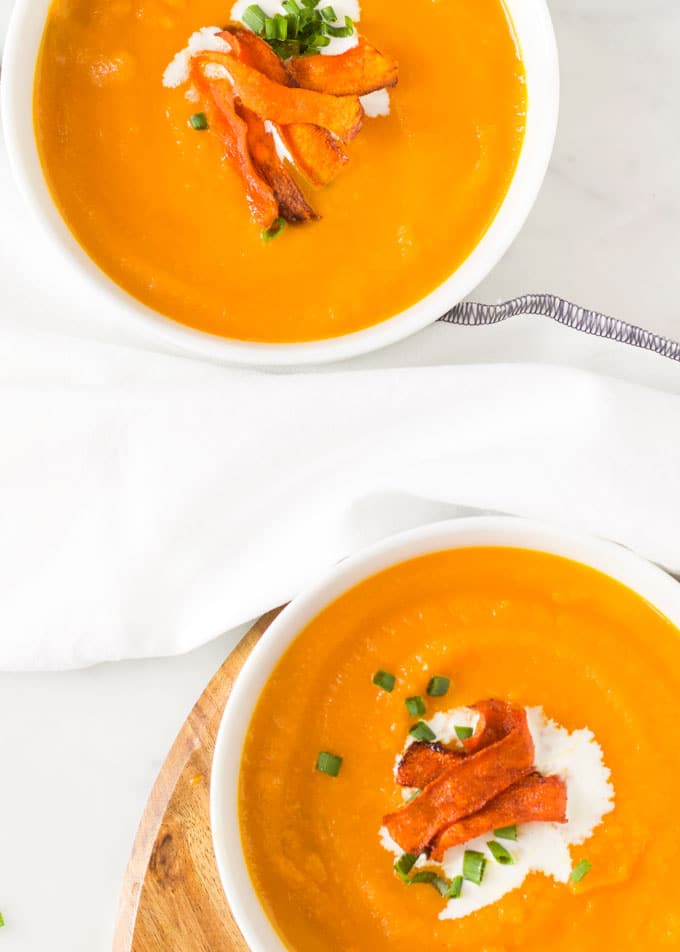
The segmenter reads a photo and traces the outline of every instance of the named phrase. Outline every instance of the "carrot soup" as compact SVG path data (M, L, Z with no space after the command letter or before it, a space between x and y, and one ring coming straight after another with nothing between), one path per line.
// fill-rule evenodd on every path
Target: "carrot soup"
M680 754L680 632L646 601L614 580L586 566L545 553L497 546L440 551L394 566L364 581L325 608L288 646L261 693L246 737L239 778L239 812L245 860L260 901L286 947L297 952L439 949L497 952L504 950L584 950L679 947L680 927L675 881L680 845L672 830L680 784L675 764Z
M264 342L298 342L336 337L380 322L420 300L454 272L477 245L495 217L512 179L523 140L526 109L525 73L515 34L502 0L440 0L406 8L384 0L328 0L263 0L259 3L202 0L52 0L34 80L34 120L40 157L50 191L67 225L88 255L120 286L153 310L191 327L233 339Z

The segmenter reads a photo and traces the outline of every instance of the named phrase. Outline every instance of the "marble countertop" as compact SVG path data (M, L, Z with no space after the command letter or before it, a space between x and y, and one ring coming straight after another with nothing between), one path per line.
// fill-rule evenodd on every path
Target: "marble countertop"
M677 121L680 81L677 60L680 6L672 0L551 0L561 57L562 107L556 150L542 193L521 236L474 297L489 302L530 291L550 291L669 336L680 337L677 275L680 246L680 178L677 173L680 134ZM156 773L190 706L239 634L231 633L186 657L109 665L62 675L0 675L0 714L3 766L1 789L0 909L7 924L0 932L0 948L11 952L103 952L110 949L120 885L137 823ZM680 392L680 366L653 356L574 333L542 319L521 318L491 329L434 327L359 365L508 360L540 360L577 366ZM47 290L10 242L7 229L0 233L0 286L4 269L26 269L24 292L3 297L0 315L18 309L37 325L49 320ZM8 179L6 156L0 145L0 189L5 217L26 215ZM75 323L88 306L66 287L59 290ZM4 35L11 3L0 0L0 37ZM105 338L114 331L103 316L97 333Z

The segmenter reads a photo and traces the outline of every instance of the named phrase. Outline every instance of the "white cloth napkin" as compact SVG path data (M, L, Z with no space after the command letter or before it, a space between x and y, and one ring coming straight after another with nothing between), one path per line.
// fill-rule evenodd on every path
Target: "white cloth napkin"
M65 337L5 333L0 358L0 669L53 669L85 665L102 660L183 652L291 597L340 558L389 532L458 513L463 506L526 515L613 538L670 568L680 570L680 397L574 370L534 365L488 365L273 375L222 368L189 359Z

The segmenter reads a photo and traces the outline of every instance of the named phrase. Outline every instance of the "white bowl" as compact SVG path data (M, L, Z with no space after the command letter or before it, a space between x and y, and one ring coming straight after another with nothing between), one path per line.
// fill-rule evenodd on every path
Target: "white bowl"
M33 90L35 66L50 0L16 0L5 47L0 88L5 137L12 168L21 190L37 218L84 281L100 293L117 302L121 310L181 348L207 357L234 363L268 366L292 366L343 359L378 349L403 338L435 321L439 316L470 293L487 276L519 232L535 200L548 165L556 131L559 96L559 79L556 43L546 0L505 0L513 20L523 55L527 79L528 109L524 141L512 183L492 225L469 257L448 279L418 303L379 324L345 335L321 341L282 344L254 343L223 338L186 327L150 309L118 286L93 262L72 235L55 207L42 173L33 128Z
M524 520L507 517L481 517L437 523L395 536L341 563L311 590L293 600L276 619L253 650L237 679L226 707L218 734L211 773L211 820L214 850L222 883L233 914L252 952L278 952L285 948L262 908L252 885L242 851L239 825L237 788L242 749L256 702L275 665L288 646L305 626L331 602L368 577L393 565L415 557L445 549L479 546L507 546L548 552L585 564L614 578L643 597L680 628L680 585L663 571L618 545Z

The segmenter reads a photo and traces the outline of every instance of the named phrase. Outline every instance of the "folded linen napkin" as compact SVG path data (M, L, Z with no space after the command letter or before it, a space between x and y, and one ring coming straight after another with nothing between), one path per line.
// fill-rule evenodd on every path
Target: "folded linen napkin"
M0 361L0 669L59 669L113 659L183 652L289 598L343 556L392 531L461 512L461 506L520 514L610 537L675 570L680 570L680 443L677 439L680 397L575 370L536 365L491 365L359 370L283 375L227 369L181 357L75 338L5 332Z

